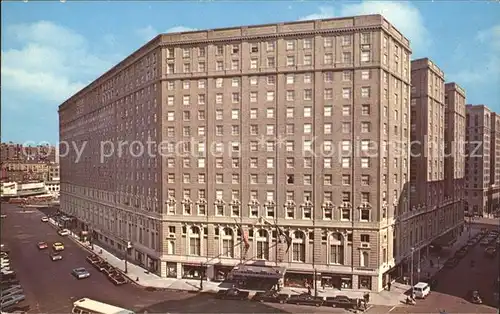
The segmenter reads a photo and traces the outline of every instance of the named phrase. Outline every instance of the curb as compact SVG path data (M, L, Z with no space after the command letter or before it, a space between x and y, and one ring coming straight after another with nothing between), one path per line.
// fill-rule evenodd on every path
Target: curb
M128 279L130 283L134 284L134 285L144 289L149 289L152 291L170 291L185 292L195 294L214 294L217 292L213 290L206 291L192 290L188 290L173 288L167 288L157 287L146 285L141 284L121 270L119 271ZM72 235L66 238L68 238L89 253L99 255L87 246L74 238ZM59 227L53 223L49 221L48 224L54 229L59 229Z

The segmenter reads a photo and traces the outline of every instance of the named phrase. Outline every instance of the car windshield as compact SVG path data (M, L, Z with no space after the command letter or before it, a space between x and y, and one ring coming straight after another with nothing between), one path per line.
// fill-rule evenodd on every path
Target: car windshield
M86 269L84 268L78 268L74 270L77 272L86 272Z

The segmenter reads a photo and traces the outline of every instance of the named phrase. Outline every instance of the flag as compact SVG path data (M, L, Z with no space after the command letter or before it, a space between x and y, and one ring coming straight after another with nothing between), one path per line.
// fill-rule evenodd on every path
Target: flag
M280 226L275 225L276 228L278 232L278 236L280 237L284 237L285 240L287 244L287 248L285 253L289 253L288 252L292 244L292 238L279 227Z
M235 220L236 224L238 225L239 231L241 235L243 243L244 243L245 249L246 250L248 250L250 246L249 240L248 238L248 234L245 232L240 224L239 225L236 219Z

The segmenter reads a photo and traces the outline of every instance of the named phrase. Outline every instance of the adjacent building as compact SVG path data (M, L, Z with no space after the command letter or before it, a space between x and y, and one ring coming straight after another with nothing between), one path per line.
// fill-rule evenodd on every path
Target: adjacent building
M467 155L465 168L466 210L471 214L483 216L488 216L498 209L499 197L498 187L500 175L499 171L500 151L499 140L500 120L497 114L484 105L466 105L467 112L466 119L467 132L466 136L468 144L467 149Z
M448 207L445 221L451 221L453 225L463 220L464 214L465 192L465 166L466 108L466 95L464 89L454 82L445 83L445 182L444 197Z
M204 271L211 280L243 261L259 259L263 265L286 267L284 283L290 285L312 282L314 270L318 272L317 280L338 287L379 291L385 286L390 271L408 255L410 248L405 228L395 227L401 216L412 211L408 207L410 84L410 49L408 40L380 15L364 16L241 27L159 35L60 106L60 140L87 144L80 159L74 151L61 158L61 211L78 218L81 231L90 231L94 239L115 250L125 252L127 242L131 241L130 258L164 277L198 278ZM444 115L442 75L434 74L441 89L429 96L437 114ZM429 179L442 181L444 165L431 159ZM293 240L288 253L273 224L280 226ZM239 245L243 236L248 237L249 250L245 255ZM443 138L443 125L437 122L431 133ZM149 140L154 143L148 153L141 154L141 146ZM442 193L440 188L432 186L432 193Z
M404 247L410 249L410 254L417 254L414 258L417 262L424 256L429 254L429 249L431 245L447 246L454 242L462 229L463 221L463 202L461 194L461 186L463 186L463 157L465 130L465 93L459 86L453 83L447 84L445 89L445 76L442 70L428 58L411 61L411 134L410 209L409 213L401 217L405 243Z

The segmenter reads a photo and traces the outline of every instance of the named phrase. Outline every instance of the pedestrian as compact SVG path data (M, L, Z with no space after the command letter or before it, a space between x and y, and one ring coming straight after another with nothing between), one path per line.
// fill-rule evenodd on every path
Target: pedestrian
M307 294L312 295L312 290L310 285L307 286L308 292L309 293Z
M389 280L387 285L388 291L391 291L391 281Z

